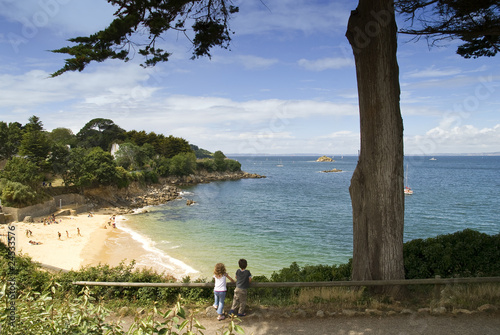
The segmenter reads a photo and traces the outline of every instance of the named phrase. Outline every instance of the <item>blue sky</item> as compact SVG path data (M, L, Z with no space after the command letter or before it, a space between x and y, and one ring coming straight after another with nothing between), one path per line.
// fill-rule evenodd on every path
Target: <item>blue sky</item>
M354 61L350 47L344 35L350 11L356 7L357 1L295 0L264 0L265 6L258 0L234 1L241 8L230 24L235 32L230 50L213 49L211 59L190 60L191 47L183 35L171 35L164 41L166 49L173 53L169 62L147 69L138 66L143 60L138 54L131 62L109 61L89 66L84 72L67 73L57 78L49 78L49 74L63 66L65 56L47 51L68 45L67 38L87 35L105 27L112 18L113 8L104 0L0 0L0 121L26 123L31 115L39 116L46 130L62 127L70 128L75 134L92 118L108 118L126 130L142 130L181 137L207 150L243 154L263 153L276 154L308 153L333 154L356 154L359 148L359 122ZM399 35L398 60L400 68L401 100L406 154L473 153L500 152L500 76L499 57L467 60L455 54L457 41L450 41L439 47L429 48L426 41L415 42Z

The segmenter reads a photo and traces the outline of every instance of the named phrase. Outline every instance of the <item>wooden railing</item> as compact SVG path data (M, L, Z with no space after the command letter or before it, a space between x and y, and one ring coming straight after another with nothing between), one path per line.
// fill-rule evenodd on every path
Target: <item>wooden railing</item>
M439 285L456 284L479 283L495 283L500 282L500 277L473 277L469 278L442 278L420 279L394 280L349 281L308 282L252 282L250 288L272 288L295 287L324 287L347 286L387 286L410 285ZM129 287L180 287L203 288L213 288L215 283L182 283L178 282L172 283L149 283L127 282L103 282L81 281L72 282L73 285L92 286L106 286ZM227 283L227 286L235 286L235 283Z

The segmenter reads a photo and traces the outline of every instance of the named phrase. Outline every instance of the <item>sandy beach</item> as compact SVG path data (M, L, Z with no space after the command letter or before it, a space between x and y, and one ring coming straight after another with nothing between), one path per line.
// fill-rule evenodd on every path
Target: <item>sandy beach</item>
M111 214L95 214L91 215L83 213L76 216L67 216L55 217L55 222L43 224L44 218L36 218L33 223L21 222L12 223L16 226L16 254L29 255L34 261L66 270L77 270L86 265L108 264L116 267L123 259L127 263L139 256L144 252L141 246L130 238L126 251L110 250L106 242L121 234L123 239L128 236L117 228L113 228L113 220ZM7 225L0 228L2 234L7 234Z
M44 218L35 218L33 223L21 222L12 223L16 228L16 254L28 255L36 262L66 270L78 270L86 266L94 266L100 264L107 264L111 266L116 266L123 262L127 265L134 259L136 263L136 268L151 268L157 272L172 276L181 279L187 274L183 268L176 265L175 260L159 262L151 251L145 249L143 245L127 232L120 228L120 221L125 218L118 216L114 216L108 211L91 215L84 213L74 216L63 216L55 217L55 222L43 224ZM8 226L4 225L0 227L0 234L7 234Z

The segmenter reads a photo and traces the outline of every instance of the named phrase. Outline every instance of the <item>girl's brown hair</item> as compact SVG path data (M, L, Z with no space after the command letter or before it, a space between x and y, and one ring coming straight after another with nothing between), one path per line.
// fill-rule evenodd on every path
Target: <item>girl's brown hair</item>
M222 263L218 263L215 266L214 273L217 277L224 276L222 275L226 274L226 269L224 264Z

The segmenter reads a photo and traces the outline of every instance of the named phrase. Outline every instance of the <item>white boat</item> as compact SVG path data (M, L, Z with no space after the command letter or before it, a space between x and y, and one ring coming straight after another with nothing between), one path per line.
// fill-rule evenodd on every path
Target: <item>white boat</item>
M435 158L433 157L428 160L433 161L438 160Z
M278 164L275 166L279 167L283 167L282 161L283 160L279 159Z
M413 190L409 187L408 182L408 163L407 166L405 174L405 179L404 194L407 195L411 195L413 194Z

